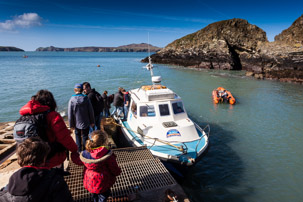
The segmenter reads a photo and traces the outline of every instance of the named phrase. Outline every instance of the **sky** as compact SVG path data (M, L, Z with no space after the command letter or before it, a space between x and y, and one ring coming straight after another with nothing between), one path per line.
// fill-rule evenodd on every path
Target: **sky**
M107 47L113 47L135 43L148 43L160 47L164 47L175 40L184 36L195 32L214 22L235 18L241 18L263 29L267 34L268 41L274 41L274 36L286 29L298 18L303 15L303 1L256 0L252 1L238 0L164 0L155 0L151 1L143 0L34 0L0 0L0 46L12 46L20 48L27 51L33 51L39 47L45 47L52 46L65 48L70 47L96 46Z

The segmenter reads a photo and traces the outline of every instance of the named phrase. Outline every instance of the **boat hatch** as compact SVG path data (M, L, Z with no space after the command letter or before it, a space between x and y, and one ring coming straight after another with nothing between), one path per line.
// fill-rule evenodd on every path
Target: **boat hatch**
M169 121L171 122L163 122L162 125L166 128L179 126L173 121Z
M161 89L159 90L154 90L146 91L146 94L148 98L148 101L153 101L165 99L174 99L175 97L175 95L171 90L167 89Z

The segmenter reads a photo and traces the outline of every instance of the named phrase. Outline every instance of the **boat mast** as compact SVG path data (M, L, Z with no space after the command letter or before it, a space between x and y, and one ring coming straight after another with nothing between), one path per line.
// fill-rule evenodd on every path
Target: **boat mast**
M147 70L149 70L151 74L151 79L154 87L156 84L160 84L161 82L161 76L154 76L153 70L153 66L151 60L150 53L149 38L149 32L148 35L148 54L149 52L148 60L148 64L146 66Z
M151 75L152 78L154 76L153 71L153 66L151 62L150 51L150 49L149 42L150 44L149 39L149 31L148 34L148 59L149 61L147 65L146 64L146 68L150 71Z

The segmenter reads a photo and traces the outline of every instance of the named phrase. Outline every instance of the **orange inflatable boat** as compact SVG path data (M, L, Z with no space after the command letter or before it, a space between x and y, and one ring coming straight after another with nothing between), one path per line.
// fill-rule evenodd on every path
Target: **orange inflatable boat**
M222 87L218 87L218 88L213 90L212 93L212 97L215 104L224 102L228 102L230 104L235 104L236 100L235 99L230 92L230 91L227 90Z

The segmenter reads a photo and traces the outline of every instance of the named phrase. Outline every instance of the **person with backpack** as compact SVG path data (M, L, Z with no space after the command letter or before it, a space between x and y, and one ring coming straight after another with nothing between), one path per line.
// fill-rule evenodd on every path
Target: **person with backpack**
M60 114L56 111L57 107L56 102L53 95L50 91L46 90L39 90L36 95L32 97L30 101L19 110L21 116L16 122L14 129L14 137L18 144L31 136L38 136L49 144L52 149L47 157L45 166L50 168L55 167L62 167L63 163L67 157L67 150L72 152L72 159L74 163L82 165L78 155L77 151L77 146L72 137L71 138L71 133L68 129L63 119Z
M103 114L104 105L103 98L94 88L92 90L90 83L88 82L84 82L83 85L83 91L85 95L87 95L92 105L94 113L95 122L95 126L97 130L100 130L100 125ZM89 131L91 132L94 130L93 128Z
M75 84L74 89L75 95L72 96L69 101L68 106L68 119L70 127L73 131L74 128L76 139L76 143L78 147L78 151L80 152L82 151L87 139L88 139L89 129L91 127L93 128L95 125L94 113L92 105L87 95L82 94L83 90L83 85L81 84Z
M17 171L11 175L8 185L0 192L0 201L3 202L21 201L24 202L29 201L58 202L56 201L72 202L73 200L72 196L64 179L64 176L68 174L61 169L56 168L51 169L45 165L46 159L51 149L48 144L39 137L31 137L26 139L18 145L16 153L17 153L17 161L21 168Z

